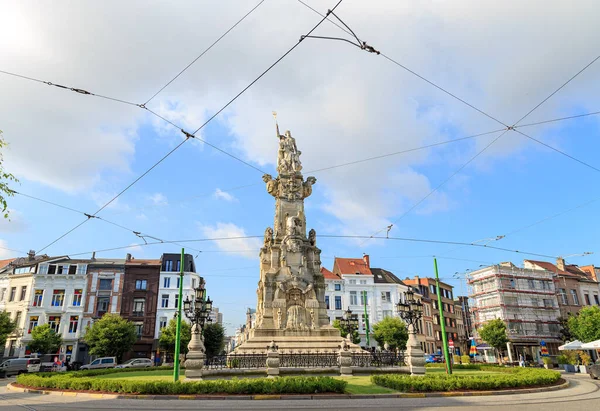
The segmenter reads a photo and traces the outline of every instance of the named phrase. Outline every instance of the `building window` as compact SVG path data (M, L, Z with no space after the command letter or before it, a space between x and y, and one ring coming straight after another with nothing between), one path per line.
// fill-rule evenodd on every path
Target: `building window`
M173 261L171 260L166 260L165 263L165 268L164 270L168 272L171 272L173 267Z
M576 290L570 289L572 290L570 290L574 305L579 305L578 295L577 294Z
M16 287L11 287L11 290L9 298L9 302L10 302L14 301L16 293Z
M360 280L360 284L362 285L366 285L367 284L367 280Z
M167 326L167 317L160 317L159 322L159 329L160 331Z
M99 290L111 290L112 288L112 279L100 279L99 282Z
M179 275L177 278L176 284L176 288L179 289L180 285L180 281L181 279Z
M50 274L56 274L56 272L57 266L55 264L51 264L48 266L48 270L47 273Z
M341 284L334 284L334 290L337 291L341 291Z
M0 288L0 301L4 301L6 292L6 288L2 288L1 290Z
M549 331L552 333L559 333L559 328L558 324L549 324Z
M165 277L163 281L163 288L170 288L170 277Z
M17 327L18 329L20 325L20 321L21 319L22 313L21 311L17 311L15 316L15 320L14 321Z
M383 317L384 318L391 317L393 316L393 312L390 310L384 310L382 311Z
M75 289L74 292L72 305L77 307L81 306L82 296L82 289Z
M48 325L49 323L51 329L56 333L59 333L60 323L61 317L59 316L49 316L48 319Z
M329 298L329 296L325 296L326 309L330 309Z
M163 294L162 296L161 303L161 307L164 308L168 308L169 296L168 294Z
M356 280L355 279L351 279L350 281L349 279L349 283L350 285L354 285L356 284Z
M70 265L68 270L68 274L70 275L74 275L77 274L77 265Z
M98 297L97 306L97 316L100 317L106 313L109 309L110 301L110 297Z
M135 289L138 290L146 290L147 288L147 280L136 280L135 283Z
M535 284L533 279L529 279L527 280L529 289L536 289Z
M566 290L562 288L560 288L559 291L559 296L561 301L563 305L568 305L568 301L567 297Z
M134 324L137 337L140 338L142 337L143 331L143 322L135 322Z
M179 272L180 272L181 268L181 262L182 261L178 260L176 262L176 270L174 271Z
M35 307L39 307L42 306L43 298L43 294L44 290L35 290L34 295L33 303L31 304Z
M536 298L531 298L531 305L535 307L538 307L539 305L539 300Z
M79 316L70 316L69 325L69 333L76 333L77 331L79 319Z
M28 329L28 334L31 334L32 330L36 327L38 326L38 322L39 318L38 316L30 316L30 319Z
M591 305L591 300L590 302L589 294L584 294L584 297L586 305Z
M341 296L335 296L335 309L337 310L341 310L342 308Z
M431 316L431 312L429 304L424 304L424 312L425 316L426 316L430 317Z
M177 293L175 296L175 307L177 310L179 301L179 296Z
M544 307L550 308L553 307L553 301L550 299L543 299L544 305Z
M27 286L22 286L21 289L20 297L20 301L21 301L25 300L27 290Z
M144 315L145 303L145 299L143 298L137 298L133 300L133 316L142 316Z
M366 291L363 291L360 293L361 305L366 305L368 304L368 300L367 296Z
M194 278L193 277L191 281L192 289L195 289L196 287L196 279Z
M357 292L355 291L351 291L350 294L350 305L358 305Z
M63 306L65 290L53 290L53 295L51 305L53 307L61 307Z
M389 292L381 292L381 300L384 302L391 302L391 293Z
M599 297L596 293L594 296L594 300L596 304L596 305L600 305L600 302ZM0 298L1 301L4 298Z

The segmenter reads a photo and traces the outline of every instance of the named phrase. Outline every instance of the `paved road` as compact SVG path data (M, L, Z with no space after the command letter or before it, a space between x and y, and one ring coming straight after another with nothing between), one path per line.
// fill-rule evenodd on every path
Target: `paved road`
M417 409L423 411L444 408L444 411L464 411L466 407L472 410L525 411L542 409L546 411L596 410L600 409L600 382L591 380L588 375L565 375L571 382L571 388L546 393L477 397L419 398L411 399L318 400L272 400L232 401L148 400L100 400L22 393L7 391L5 386L14 379L0 380L0 410L21 411L25 410L36 411L103 410L126 409L134 411L141 410L250 410L347 410L376 409L380 411L405 410Z

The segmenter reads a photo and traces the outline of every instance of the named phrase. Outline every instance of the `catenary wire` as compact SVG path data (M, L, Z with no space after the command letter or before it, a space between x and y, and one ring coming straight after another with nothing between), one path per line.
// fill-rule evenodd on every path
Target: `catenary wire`
M302 42L302 38L295 44L264 71L254 80L213 115L191 134L185 132L181 129L186 135L186 139L170 151L140 176L105 204L97 211L92 215L93 217L109 205L146 175L179 148L205 126L224 110L267 73L295 49ZM86 219L41 249L40 252L49 247L87 222L90 218ZM325 16L309 31L307 35L311 34L315 30L319 27L326 18ZM333 11L340 5L343 0L339 0L335 6L330 10Z
M593 169L595 171L600 172L600 169L575 157L556 148L551 146L550 145L527 134L522 132L517 129L513 130L513 131L525 137L558 153L589 168Z
M256 5L240 19L231 27L219 37L207 48L183 69L174 77L169 81L159 90L143 104L146 105L167 87L179 77L188 69L209 51L244 20L251 14L261 5L263 4L265 0L262 0Z
M531 123L519 125L514 127L516 130L516 128L520 128L539 125L544 124L555 122L563 121L573 119L579 118L596 115L600 114L600 110L595 112L585 113L584 114L574 115L566 117L558 118L547 120Z

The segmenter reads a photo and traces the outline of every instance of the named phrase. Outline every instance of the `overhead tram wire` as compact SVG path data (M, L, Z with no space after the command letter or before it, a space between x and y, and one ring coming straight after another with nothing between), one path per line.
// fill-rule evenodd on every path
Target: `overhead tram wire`
M531 123L519 125L514 127L515 129L518 128L528 127L533 126L550 123L568 120L573 119L586 117L600 114L600 111L594 111L596 112L591 112L582 114L569 116L560 118L558 118Z
M263 4L265 0L262 0L256 5L232 26L219 37L208 47L174 77L169 81L145 102L144 105L145 106L186 71L209 51L227 35L259 7Z
M179 148L187 141L191 138L196 138L195 134L203 128L252 86L295 49L303 40L302 36L299 41L295 44L279 58L265 70L254 80L227 103L192 133L188 133L181 127L181 131L187 138L164 156L156 163L124 189L105 204L95 213L91 216L93 217L114 201L164 160ZM90 218L86 219L41 249L40 252L49 247L87 222ZM306 34L309 35L314 31L322 24L326 17L324 17ZM327 13L329 13L336 9L341 3L344 0L339 0L337 4Z
M131 233L145 241L145 237L154 239L162 242L161 238L132 229L99 216L93 216L83 211L79 210L37 197L26 194L13 190L14 193L18 195L38 201L60 208L86 216L88 220L93 218L104 222L122 229ZM192 250L198 252L202 252L202 250L197 249L189 247ZM177 245L182 246L181 244L173 243Z

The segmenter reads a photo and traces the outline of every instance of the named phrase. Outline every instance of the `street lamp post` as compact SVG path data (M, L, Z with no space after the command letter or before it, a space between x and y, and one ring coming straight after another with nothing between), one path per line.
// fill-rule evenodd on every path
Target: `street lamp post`
M358 319L358 315L352 313L349 307L343 314L342 317L338 318L339 321L344 333L348 336L345 337L352 343L352 338L354 331L358 329L358 325L359 321Z
M425 374L425 363L424 354L418 341L416 336L417 332L417 325L423 314L423 304L419 299L414 297L414 292L410 288L404 295L404 302L398 302L396 309L400 317L407 323L409 336L407 343L407 361L411 375L421 375Z
M206 356L202 332L205 324L213 321L209 318L212 308L212 303L210 297L206 298L205 280L201 279L199 287L195 289L195 296L191 301L188 295L183 303L183 311L192 324L192 333L190 342L188 345L188 350L187 359L185 363L186 367L185 375L187 379L201 379Z

